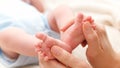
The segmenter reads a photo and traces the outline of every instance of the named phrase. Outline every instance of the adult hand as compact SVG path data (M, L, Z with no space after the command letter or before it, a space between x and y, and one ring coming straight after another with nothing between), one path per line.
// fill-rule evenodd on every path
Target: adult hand
M38 53L39 57L38 55L40 68L92 68L90 65L83 61L77 58L65 50L57 46L53 46L51 49L52 54L56 57L57 60L52 60L44 61L44 55L42 55L39 51Z
M45 61L44 59L44 55L39 52L38 51L39 64L40 68L68 68L66 66L56 60L52 59L52 60Z
M65 50L57 46L53 46L51 49L51 53L56 57L56 59L66 66L72 68L91 68L90 65L76 57L69 53Z
M92 28L89 22L85 22L84 24L83 22L83 25L82 29L83 27L83 32L85 37L88 44L88 46L86 54L89 61L93 67L94 68L120 68L120 67L117 66L120 66L120 59L118 55L119 54L116 54L114 50L113 50L111 45L107 37L107 35L105 31L105 27L101 26L96 24L96 25L95 29Z

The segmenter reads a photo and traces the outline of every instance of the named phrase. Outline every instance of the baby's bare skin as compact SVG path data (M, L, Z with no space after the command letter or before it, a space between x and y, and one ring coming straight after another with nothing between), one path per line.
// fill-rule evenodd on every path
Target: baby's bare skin
M53 59L55 58L51 55L50 51L51 52L50 50L52 46L56 45L59 46L64 49L68 51L69 52L70 52L75 48L81 43L85 40L82 30L82 24L85 20L86 21L92 22L92 19L88 17L89 18L84 19L84 16L80 13L81 14L77 14L79 15L77 16L72 24L68 24L68 25L63 28L65 29L62 29L61 35L61 39L62 41L55 39L52 38L44 34L37 34L37 37L42 40L44 40L38 44L37 47L38 50L42 52L40 53L43 53L45 57L45 60L49 59ZM57 44L54 42L56 42L59 41L61 42L61 44ZM67 45L65 46L61 46L62 44ZM63 43L64 42L66 43Z
M47 34L40 33L39 32L36 36L42 40L44 41L39 42L36 46L36 50L41 52L45 57L45 60L51 59L55 59L54 58L51 53L50 48L51 50L51 47L56 45L68 51L69 52L71 52L72 49L71 48L69 45L57 39L55 39L46 35ZM59 42L59 43L58 44L58 42ZM63 45L63 46L62 47L62 45Z
M81 27L82 27L82 23L83 19L84 18L82 14L78 14L78 15L75 20L74 23L61 33L61 40L66 43L70 46L71 46L72 50L80 43L84 40L84 38ZM73 39L74 39L74 40L73 41Z

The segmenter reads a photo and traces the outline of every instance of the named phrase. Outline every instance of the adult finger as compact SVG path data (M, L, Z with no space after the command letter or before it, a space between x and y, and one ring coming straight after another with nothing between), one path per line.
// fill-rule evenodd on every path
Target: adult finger
M111 49L112 51L112 48L111 43L110 43L106 32L105 27L104 25L96 24L95 23L96 27L95 29L97 34L99 38L99 41L101 45L100 45L105 52L110 52Z
M97 50L95 49L99 47L96 45L100 44L97 42L99 42L97 34L94 29L93 29L91 24L88 22L84 22L83 25L83 33L88 44L88 47L94 50Z
M40 68L65 68L67 67L55 60L52 60L44 61L44 57L46 56L42 55L42 53L38 52L38 54L39 64Z
M87 63L84 62L74 56L63 49L57 46L53 46L51 49L52 54L62 63L67 66L71 67L72 68L86 68L84 67L89 68Z
M74 24L74 20L73 18L70 22L69 20L69 23L60 29L60 30L64 32L65 31L72 25Z

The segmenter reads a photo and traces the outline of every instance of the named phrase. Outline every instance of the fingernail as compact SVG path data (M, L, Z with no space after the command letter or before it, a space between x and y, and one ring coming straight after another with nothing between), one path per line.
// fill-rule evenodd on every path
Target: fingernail
M58 56L61 54L60 49L59 47L55 46L54 45L51 49L52 54Z

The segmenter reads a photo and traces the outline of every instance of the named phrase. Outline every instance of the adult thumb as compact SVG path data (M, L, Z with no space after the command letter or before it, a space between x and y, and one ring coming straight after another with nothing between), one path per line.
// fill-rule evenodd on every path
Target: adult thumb
M98 48L98 44L99 42L97 34L90 23L88 22L84 22L83 25L83 33L88 44L88 48L90 48L92 50L96 50Z
M63 49L57 46L53 46L51 49L52 54L56 57L58 61L59 61L65 65L70 67L73 68L83 68L89 65L85 65L87 64L85 63L79 59L74 56Z

